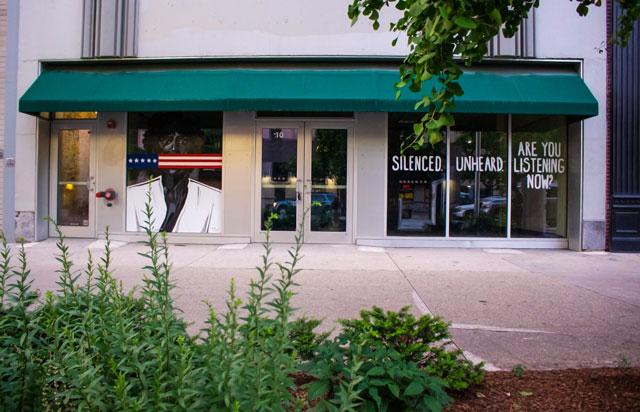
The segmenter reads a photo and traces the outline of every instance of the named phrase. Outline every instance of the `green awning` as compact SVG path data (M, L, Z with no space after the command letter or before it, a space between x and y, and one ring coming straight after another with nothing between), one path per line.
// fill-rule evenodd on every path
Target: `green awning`
M182 69L176 70L100 71L80 71L54 70L44 71L20 99L19 110L24 113L86 111L128 112L145 111L325 111L411 112L420 96L405 89L400 99L396 101L394 85L398 80L398 71L389 69L234 69ZM598 115L598 103L578 74L465 72L460 82L466 93L456 101L456 112L464 113L562 115L588 117ZM424 90L430 90L431 86L425 85Z

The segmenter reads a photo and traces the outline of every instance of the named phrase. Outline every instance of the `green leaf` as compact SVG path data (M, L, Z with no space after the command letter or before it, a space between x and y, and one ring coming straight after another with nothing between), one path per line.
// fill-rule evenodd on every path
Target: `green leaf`
M427 406L430 411L435 412L439 412L443 410L442 406L443 405L434 398L430 396L425 396L423 400L423 403Z
M421 383L417 381L413 381L405 390L404 392L404 396L415 396L419 394L423 391L424 387Z
M467 29L474 29L478 26L477 25L471 18L464 16L458 16L454 18L454 23L460 27Z
M448 91L449 91L455 95L460 96L464 94L463 90L458 82L449 82L447 86Z
M415 123L413 126L413 128L415 135L419 136L423 133L424 129L424 127L423 123L419 122L420 123Z
M433 75L429 72L425 70L422 74L421 77L421 81L425 82L431 79Z
M330 389L330 384L328 380L319 380L310 384L309 387L308 397L313 400L321 397L327 393Z
M449 14L447 10L444 6L439 6L438 9L441 16L446 20L450 19L449 18Z
M580 3L577 7L576 9L578 14L581 16L586 16L588 13L589 9L587 5L583 3Z
M525 391L522 391L518 392L519 395L523 397L528 397L533 395L533 392Z
M489 14L492 19L493 19L497 26L501 26L502 24L502 17L499 10L497 9L493 9Z
M394 383L390 383L388 386L388 388L393 395L397 398L399 397L400 391L398 385Z
M430 130L428 134L428 139L430 144L434 145L442 141L443 141L443 137L440 131L436 130Z
M431 52L424 55L418 60L418 64L422 64L436 56L436 52Z
M418 1L414 1L409 10L409 14L412 16L417 18L422 12L424 10L425 6L422 2Z
M381 409L382 401L382 399L378 391L375 387L371 387L368 389L368 393L375 402L378 407L379 411Z
M367 373L368 376L380 376L384 375L385 371L385 369L381 366L376 366L369 370Z

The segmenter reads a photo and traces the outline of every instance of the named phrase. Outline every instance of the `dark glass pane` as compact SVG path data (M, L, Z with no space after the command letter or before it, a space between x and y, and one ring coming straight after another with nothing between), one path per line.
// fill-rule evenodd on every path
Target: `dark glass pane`
M451 180L450 201L450 236L499 237L506 237L507 195L507 116L486 116L481 118L473 117L461 117L456 119L456 125L450 133L450 176Z
M512 191L511 232L513 237L566 237L567 187L567 136L565 119L561 117L512 116Z
M222 229L222 112L158 112L154 113L128 113L127 160L126 230L131 231L142 231L146 227L145 206L147 202L147 193L151 193L151 203L153 207L153 229L162 231L180 233L220 233Z
M311 202L311 230L326 232L346 232L347 186L347 129L317 129L313 131L311 153L312 163L311 167L312 173L311 179L312 183Z
M263 128L262 133L262 168L261 209L262 229L265 229L265 223L271 214L276 214L277 218L273 223L273 231L296 231L296 218L297 204L296 195L297 173L298 130L294 128Z
M389 114L388 145L387 232L388 236L445 236L445 207L446 197L445 186L446 146L443 141L435 145L428 144L419 150L409 149L400 154L400 147L402 142L413 135L413 124L420 118L413 114Z

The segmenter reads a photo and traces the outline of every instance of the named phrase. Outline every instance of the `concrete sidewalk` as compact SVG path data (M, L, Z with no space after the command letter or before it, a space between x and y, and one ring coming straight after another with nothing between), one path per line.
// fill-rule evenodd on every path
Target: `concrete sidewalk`
M581 253L553 250L437 249L387 249L346 245L305 245L295 302L301 314L325 319L324 329L333 329L336 319L356 316L361 309L375 305L392 310L410 304L416 313L434 313L451 322L455 343L476 359L483 359L492 367L508 369L519 363L533 369L590 366L640 365L640 254ZM244 296L262 252L262 244L243 245L171 245L170 252L173 263L174 299L195 332L203 326L207 315L206 301L211 302L218 311L223 311L226 292L231 278L235 276L240 296ZM57 263L55 259L55 240L29 244L27 250L35 287L41 291L55 289ZM138 254L146 249L140 243L116 243L113 251L114 275L128 288L141 285L145 260ZM86 263L87 250L91 249L95 259L101 253L102 241L69 239L72 256L78 270ZM274 258L286 259L287 245L274 245Z

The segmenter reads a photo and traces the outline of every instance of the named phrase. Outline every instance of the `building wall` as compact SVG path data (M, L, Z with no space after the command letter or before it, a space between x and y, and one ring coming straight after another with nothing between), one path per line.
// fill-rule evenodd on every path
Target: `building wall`
M5 87L6 79L5 75L6 69L6 41L8 21L8 13L7 0L0 0L0 149L2 152L2 156L0 156L0 160L4 160L4 145L5 115ZM3 228L3 217L4 191L0 189L0 228ZM0 166L0 187L3 187L4 177L4 168Z
M368 20L362 20L352 27L346 13L351 0L328 0L320 2L316 0L237 0L233 1L215 0L140 0L139 57L187 56L326 55L399 55L406 51L402 47L394 48L390 45L393 35L383 30L374 33ZM381 27L385 28L389 25L383 23Z
M603 249L605 245L604 219L605 221L606 132L606 7L592 7L587 17L581 17L575 12L575 2L552 0L543 0L540 7L536 12L536 23L537 27L535 40L537 58L564 59L582 59L583 79L599 102L599 115L585 120L583 126L582 164L589 167L582 167L583 172L582 187L582 207L583 215L582 236L584 249Z
M355 236L357 239L378 238L385 236L386 230L386 212L387 202L386 195L387 145L386 133L387 127L387 116L382 113L357 113L356 119L355 142L355 192L356 214ZM372 184L372 182L380 182L380 184Z
M402 39L396 48L390 45L394 35L387 31L389 17L396 13L390 10L378 31L373 31L369 22L365 18L352 27L346 15L346 9L351 0L332 0L321 2L313 0L239 0L232 2L217 0L139 0L138 57L259 56L324 56L329 55L386 56L403 55L407 50ZM598 249L604 247L605 191L605 108L606 66L604 50L605 40L605 8L592 8L587 17L578 17L573 3L566 1L542 0L535 19L535 49L538 58L581 60L585 81L601 103L600 115L584 122L582 164L588 164L582 179L583 248ZM20 5L20 22L18 84L18 96L22 95L38 75L40 59L78 59L81 55L82 46L83 0L21 0ZM32 116L17 114L16 176L20 176L20 184L16 186L15 205L22 237L34 238L38 200L37 177L44 165L37 160L36 120ZM359 212L356 222L356 231L366 215ZM376 196L372 193L359 192L356 196ZM231 232L242 231L240 225ZM362 227L365 232L375 229Z
M81 53L82 13L82 0L28 0L20 2L19 16L18 62L17 95L21 96L38 76L40 67L39 61L46 59L78 59ZM36 214L38 197L47 194L38 190L38 173L48 173L42 168L48 168L48 164L38 163L37 118L18 112L16 122L15 206L16 224L15 236L31 240L37 239L35 226L42 226L43 222L37 219ZM43 233L42 228L37 231Z

